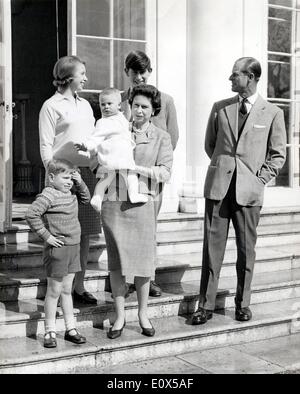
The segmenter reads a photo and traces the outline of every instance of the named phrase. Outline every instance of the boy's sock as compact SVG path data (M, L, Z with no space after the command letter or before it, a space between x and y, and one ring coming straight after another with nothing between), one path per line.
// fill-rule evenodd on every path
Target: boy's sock
M69 315L64 315L64 319L65 323L66 331L68 331L72 330L76 328L75 319L73 314Z
M45 329L45 333L47 333L51 331L54 332L56 332L56 322L54 318L54 320L52 319L45 319L45 325L44 323Z

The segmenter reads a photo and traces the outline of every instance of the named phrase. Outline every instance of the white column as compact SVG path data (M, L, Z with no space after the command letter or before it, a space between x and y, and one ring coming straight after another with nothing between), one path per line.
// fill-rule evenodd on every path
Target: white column
M203 191L204 181L207 167L209 160L204 151L204 141L207 122L212 106L214 102L235 95L231 90L229 78L235 60L243 56L255 56L262 62L265 70L266 61L262 58L267 55L266 50L266 35L265 28L267 21L265 12L266 8L266 0L216 0L212 1L202 0L188 0L187 7L188 28L187 35L187 149L187 171L180 204L181 211L190 212L196 211L200 212L204 210Z
M185 176L186 150L186 61L187 57L186 50L186 44L187 38L186 34L187 26L187 3L191 0L159 0L157 4L157 54L156 59L157 63L157 87L164 92L172 96L174 100L177 112L179 129L179 139L178 144L174 153L174 162L171 183L165 185L163 202L161 212L176 212L178 209L178 191L181 187Z

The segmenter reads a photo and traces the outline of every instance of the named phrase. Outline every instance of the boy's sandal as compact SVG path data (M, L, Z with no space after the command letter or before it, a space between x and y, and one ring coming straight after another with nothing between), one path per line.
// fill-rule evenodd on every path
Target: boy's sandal
M50 331L46 333L45 332L44 339L44 347L49 348L54 348L57 346L56 337L56 333L54 331Z
M64 339L67 341L69 341L76 344L81 344L86 343L86 338L80 334L76 328L73 328L73 329L66 331L65 334ZM74 330L77 333L74 335L70 335L70 332Z

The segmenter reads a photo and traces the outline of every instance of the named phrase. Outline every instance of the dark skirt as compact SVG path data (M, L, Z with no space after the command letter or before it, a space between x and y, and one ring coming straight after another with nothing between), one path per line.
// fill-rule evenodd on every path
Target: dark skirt
M122 275L125 276L128 283L134 283L134 276L154 279L156 258L156 238L155 211L154 202L151 200L146 203L134 204L127 201L111 201L105 200L102 205L102 223L106 241L108 257L108 267L109 271L114 271L121 270Z
M101 233L101 218L99 213L95 211L93 207L89 204L85 205L79 203L79 209L78 216L81 227L81 234L84 235L98 234ZM88 167L81 167L80 172L83 180L86 184L89 190L92 198L94 191L97 180L95 176Z

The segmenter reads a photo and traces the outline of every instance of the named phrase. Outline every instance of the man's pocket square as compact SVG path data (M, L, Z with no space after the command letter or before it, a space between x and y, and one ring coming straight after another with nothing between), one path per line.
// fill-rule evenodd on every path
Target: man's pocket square
M254 124L253 127L257 129L262 129L267 128L265 127L267 126L263 125Z

